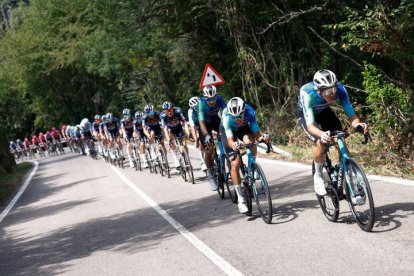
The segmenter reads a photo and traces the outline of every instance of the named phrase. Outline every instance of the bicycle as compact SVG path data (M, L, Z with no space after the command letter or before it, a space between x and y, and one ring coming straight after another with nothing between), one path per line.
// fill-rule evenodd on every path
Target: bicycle
M217 152L216 146L214 146L213 153L213 161L214 165L213 165L218 183L218 187L217 191L220 198L223 199L225 198L225 185L226 187L230 198L233 203L237 203L237 194L234 188L234 186L229 184L231 166L229 161L226 156L221 140L218 138L216 143L219 147L220 155Z
M179 137L175 136L175 139L177 147L176 150L178 154L178 158L180 165L180 172L184 181L187 181L187 175L188 173L188 178L190 183L195 184L193 169L189 156L183 144L183 139L186 139L183 137Z
M241 162L240 167L242 183L242 189L245 201L248 210L249 211L245 214L250 216L252 213L252 199L254 196L260 214L262 218L265 223L270 224L272 220L272 215L273 215L271 194L266 177L260 165L256 161L251 150L254 145L259 143L248 145L242 145L246 149L242 154L240 150L236 151L233 159L234 161L239 154ZM267 153L272 151L272 147L270 143L265 143L267 146ZM248 165L244 164L242 156L247 154Z
M374 203L370 186L366 176L360 165L353 159L348 156L348 152L344 140L351 134L341 131L334 131L331 134L335 141L325 145L324 155L326 156L323 165L324 170L323 174L323 178L327 184L326 189L327 194L323 196L317 195L318 202L324 214L329 221L334 222L338 219L340 207L338 202L344 199L348 202L352 215L361 229L367 232L371 231L373 227L375 219L375 212ZM331 146L338 146L340 154L339 159L339 163L333 166L328 154L329 150ZM370 138L369 135L365 135L365 140L361 143L366 144ZM312 168L312 174L315 174L315 165L313 161ZM367 209L363 211L363 206L368 203ZM362 127L356 130L362 132ZM356 202L358 198L360 201Z
M85 138L85 142L90 154L91 158L97 160L97 153L95 149L94 142L93 144L94 139L92 137L90 138Z
M171 177L170 172L170 170L166 154L164 147L160 144L162 137L163 136L157 136L154 138L154 142L149 145L149 150L151 158L152 166L153 170L157 175L159 169L162 176L163 176L165 172L169 179Z
M131 157L133 161L135 169L141 171L142 171L142 167L141 160L139 154L140 150L138 142L137 144L134 138L132 141L133 147L131 154Z

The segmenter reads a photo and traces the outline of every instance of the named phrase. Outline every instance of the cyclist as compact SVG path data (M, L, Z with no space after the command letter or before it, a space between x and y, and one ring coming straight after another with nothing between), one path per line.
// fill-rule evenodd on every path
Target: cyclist
M313 154L315 164L314 185L315 192L319 195L325 195L326 193L324 181L322 175L324 156L323 157L324 144L331 141L330 135L331 131L342 130L342 126L340 121L330 107L338 98L349 121L354 128L360 125L363 128L364 134L368 134L368 124L360 122L349 100L348 94L342 83L338 82L335 75L331 70L323 69L316 72L312 81L302 86L300 90L300 95L298 101L298 105L297 116L302 128L307 135L315 144L315 148Z
M163 141L163 137L160 124L160 113L157 111L155 111L153 105L147 105L143 108L145 113L142 119L142 121L144 132L148 139L150 144L154 143L154 138L158 138L160 142L160 144L163 148L166 153L165 147Z
M248 145L252 145L251 150L255 158L257 154L257 147L254 145L255 141L269 143L269 134L262 134L262 133L256 121L256 115L254 110L251 106L247 104L239 97L234 97L228 102L227 107L223 112L222 123L220 126L220 138L224 147L227 157L231 164L231 178L238 197L238 206L240 214L248 212L248 208L247 208L241 187L241 179L239 171L240 163L240 154L233 160L236 151L238 151L243 144Z
M207 167L207 174L210 185L211 190L215 191L218 189L218 185L214 170L212 157L214 146L213 140L211 136L212 134L212 129L218 133L221 120L219 113L223 111L226 107L223 97L217 94L215 85L208 85L203 88L203 96L199 102L199 111L198 115L200 128L200 140L205 146L205 163Z
M39 146L40 141L36 135L33 135L31 141L32 146L35 146L36 147L36 151L40 154L40 150L41 150Z
M39 136L40 143L42 143L44 148L45 148L46 152L48 149L48 145L47 145L45 136L42 131L41 133L40 131Z
M54 127L52 127L52 129L50 130L52 130L51 134L53 139L56 143L58 147L60 147L63 151L63 146L61 142L61 136L59 131Z
M104 125L106 136L109 142L109 148L113 149L114 145L114 141L116 142L119 148L119 151L122 157L122 144L120 140L120 131L119 131L121 127L119 120L110 113L106 113L106 121ZM112 155L112 159L116 156Z
M23 143L20 139L17 139L16 142L17 149L21 154L22 157L25 157L26 155L25 147Z
M122 113L123 113L123 118L121 121L121 130L125 139L125 142L127 146L127 151L129 159L129 164L132 169L134 166L131 155L132 154L133 146L131 139L133 138L134 126L131 114L130 109L125 108Z
M23 142L25 152L31 157L32 157L32 153L31 152L29 139L26 136Z
M101 139L100 130L100 126L102 122L101 116L99 115L95 115L94 117L94 121L92 124L93 135L94 139L98 142L98 149L99 153L101 153L103 152L101 146Z
M83 140L88 146L90 141L91 145L90 143L91 148L88 147L88 154L89 156L91 152L89 151L94 150L95 150L93 134L92 133L92 125L87 118L85 118L81 121L80 125L80 129L83 137Z
M201 161L200 165L202 170L206 172L207 168L204 162L204 150L199 140L199 127L198 112L199 98L197 97L194 97L190 98L189 103L188 117L190 128L190 134L193 138L196 143L196 147L199 149L199 153Z
M9 144L9 149L10 151L14 156L18 161L20 157L20 154L17 150L17 146L15 142L14 141L10 141Z
M135 118L133 123L134 125L134 137L138 140L139 138L140 144L140 150L141 160L142 160L144 164L144 168L148 168L148 160L146 159L145 150L145 137L144 130L142 122L143 118L143 114L139 111L138 110L135 114Z
M64 124L61 127L60 134L61 132L61 138L62 136L65 141L67 146L70 150L72 153L73 151L69 135L68 134L68 126Z
M165 133L165 138L169 141L170 151L173 157L176 168L179 168L180 164L177 158L176 148L176 144L174 138L175 137L182 139L184 147L188 154L187 143L185 137L186 136L184 132L183 125L184 125L187 134L189 132L187 124L181 108L173 106L172 102L168 101L163 103L163 110L160 115L161 123L164 129Z
M52 144L51 146L52 141L53 143L53 138L50 132L51 131L46 131L45 137L47 148L52 150L53 151L55 150Z
M102 115L101 118L101 122L99 126L100 138L102 140L103 148L103 155L106 156L107 156L107 153L108 139L105 132L106 116L107 115Z

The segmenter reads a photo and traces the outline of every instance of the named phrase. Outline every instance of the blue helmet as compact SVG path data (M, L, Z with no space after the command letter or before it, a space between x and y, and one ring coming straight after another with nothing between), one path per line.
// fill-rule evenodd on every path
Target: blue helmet
M153 111L154 109L153 105L146 105L144 108L145 113L149 113Z
M168 101L164 102L162 106L164 110L167 110L173 108L173 105L171 101Z
M131 115L130 109L126 108L125 108L122 113L124 117L130 117Z
M111 113L107 113L106 116L106 120L108 121L112 121L113 119L113 115Z
M135 113L135 118L137 118L137 119L142 117L143 116L142 112L138 111Z

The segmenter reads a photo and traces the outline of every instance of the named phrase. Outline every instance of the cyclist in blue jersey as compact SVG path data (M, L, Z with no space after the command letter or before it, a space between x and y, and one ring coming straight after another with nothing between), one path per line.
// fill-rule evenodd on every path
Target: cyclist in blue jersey
M165 137L169 144L171 154L172 154L176 169L180 166L177 156L176 151L176 144L173 137L182 138L183 144L185 149L188 153L187 143L185 138L186 134L184 134L189 132L185 117L182 112L181 108L173 106L172 102L168 101L163 103L163 110L160 115L161 124L164 129ZM183 124L184 125L186 132L184 132Z
M198 116L199 106L198 108L199 102L199 98L197 97L191 97L189 101L188 117L189 123L190 134L191 134L196 144L196 146L199 150L199 153L201 162L200 166L203 171L204 171L208 170L204 162L204 150L202 145L199 140L199 121Z
M133 146L131 139L133 138L134 128L133 120L131 114L130 109L125 108L123 111L123 118L121 121L121 130L125 139L127 146L127 151L129 159L129 164L132 169L134 166L131 155L132 154Z
M87 140L91 141L92 148L94 148L93 129L92 125L87 118L85 118L81 121L80 126L84 142L87 143ZM88 148L88 155L90 154L90 150Z
M199 102L199 111L198 115L200 128L200 139L201 143L205 146L205 163L207 167L207 174L210 185L211 190L215 191L218 189L218 185L214 170L212 157L214 146L212 136L212 129L218 133L221 120L219 113L226 108L226 104L222 96L218 95L216 91L216 87L212 85L208 85L203 88L203 96Z
M238 206L240 214L248 212L248 208L247 208L241 187L241 179L239 170L240 164L240 154L233 161L235 151L238 151L243 144L248 145L252 145L251 150L255 157L257 154L257 147L254 145L255 141L259 142L263 141L267 143L269 142L269 134L262 134L262 133L256 121L256 115L254 110L251 106L247 104L239 97L234 97L228 102L227 107L223 112L222 123L220 126L220 138L224 147L227 157L231 164L231 172L230 172L232 181L238 196Z
M350 123L355 129L358 125L363 126L364 134L368 134L368 124L360 122L349 100L348 94L342 83L338 82L334 72L324 69L316 72L313 78L313 81L306 84L301 87L298 102L298 108L297 113L298 119L304 131L311 140L315 143L315 147L313 155L316 171L314 175L314 186L315 192L319 195L325 195L326 193L324 181L322 177L324 143L331 142L330 131L342 130L342 126L340 121L330 107L335 101L339 100Z
M148 168L148 160L146 159L145 150L145 137L144 130L142 122L143 120L143 116L142 112L138 111L137 111L134 116L135 118L133 122L134 128L134 135L135 139L140 141L140 150L141 160L142 160L144 164L144 168Z
M158 136L160 143L165 151L165 147L163 141L163 137L160 122L160 113L153 109L155 108L151 105L146 105L144 108L145 113L143 117L142 122L144 130L144 132L148 139L150 144L154 143L154 138Z
M119 120L110 113L106 113L106 121L104 125L105 133L107 138L109 142L109 148L113 148L114 144L114 140L118 145L120 154L122 155L122 144L120 140L120 130L121 126ZM114 156L111 157L114 158Z

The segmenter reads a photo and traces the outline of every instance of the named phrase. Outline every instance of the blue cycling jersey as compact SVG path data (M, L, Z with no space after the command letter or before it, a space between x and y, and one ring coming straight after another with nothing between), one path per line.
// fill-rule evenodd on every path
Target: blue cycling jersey
M135 118L133 122L134 126L134 131L141 131L143 130L143 126L142 121L143 123L143 118L141 117L137 118Z
M249 125L251 130L254 134L261 130L260 129L256 121L256 115L254 110L250 105L246 104L245 106L245 110L242 116L238 117L231 116L228 112L226 107L223 112L223 118L222 120L223 124L226 134L227 138L232 137L234 136L232 131L236 131L239 129L244 126Z
M120 127L120 123L119 120L115 117L114 116L112 122L106 121L104 124L105 128L109 131L111 132L118 131L121 126Z
M127 132L132 132L134 128L134 122L131 117L129 120L125 119L122 119L121 122L121 127Z
M197 109L190 108L188 111L188 118L190 126L192 127L199 124L198 110L198 106Z
M160 116L161 124L164 128L175 128L181 125L181 123L185 123L187 121L186 120L181 109L182 108L174 107L174 112L172 117L171 115L171 117L167 115L166 111L161 112Z
M160 114L158 111L153 111L149 113L144 115L142 119L142 123L143 127L150 128L159 126Z
M198 107L199 107L198 115L199 121L211 122L212 118L217 117L219 116L219 112L224 110L225 108L226 110L226 104L224 101L223 97L220 95L216 95L216 99L215 103L212 107L207 103L207 99L203 97L201 98L200 98Z
M316 87L313 81L308 83L301 87L298 102L298 107L299 111L303 111L307 126L308 125L313 124L315 121L314 115L319 113L328 108L334 102L329 103L321 96L317 93ZM339 99L345 113L349 117L355 115L355 112L349 100L348 94L345 88L342 83L338 82L337 85L337 89L335 97L335 101Z

